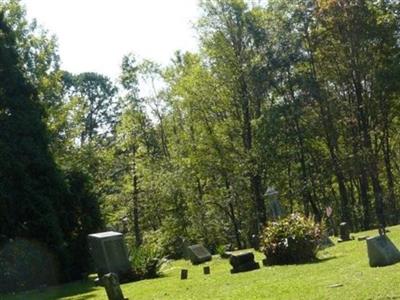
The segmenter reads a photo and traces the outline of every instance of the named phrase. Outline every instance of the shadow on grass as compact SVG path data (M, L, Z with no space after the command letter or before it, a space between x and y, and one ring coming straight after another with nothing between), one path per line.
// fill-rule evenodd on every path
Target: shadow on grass
M94 291L95 291L95 287L96 287L93 281L89 280L83 280L85 281L80 281L67 284L59 287L50 288L47 290L53 294L51 295L53 295L59 298L63 298L68 297L81 295L78 299L86 300L87 299L95 299L97 295L93 294L88 294L90 293Z
M264 267L283 266L289 266L294 265L299 266L306 265L310 265L323 263L334 259L337 259L337 256L328 256L330 257L318 258L314 259L313 261L305 262L291 263L273 264L270 265L270 264L265 265L264 260L262 263Z
M93 294L88 294L95 291L95 286L93 282L89 280L84 280L65 284L60 286L49 287L41 291L36 290L14 294L0 295L0 299L5 300L24 300L28 299L33 300L51 300L64 298L73 296L78 297L75 299L84 300L95 299L97 295Z
M328 256L330 257L318 258L310 262L304 263L305 264L317 264L329 261L335 259L337 259L337 256Z

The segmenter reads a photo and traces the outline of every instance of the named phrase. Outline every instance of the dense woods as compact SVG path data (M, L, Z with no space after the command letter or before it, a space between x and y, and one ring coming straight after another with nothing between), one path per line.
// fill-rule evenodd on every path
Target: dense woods
M154 62L137 60L134 54L128 54L121 60L121 74L117 82L96 73L71 74L60 69L56 41L44 30L26 20L24 9L17 0L0 0L0 237L3 244L16 237L40 240L56 253L64 266L65 279L78 278L87 268L86 233L107 228L126 232L132 247L150 248L160 255L180 257L184 241L202 242L214 252L220 245L231 243L240 248L252 246L266 221L271 221L271 206L265 194L268 187L276 187L285 212L301 212L319 222L327 222L326 207L334 210L328 226L346 221L354 231L398 223L400 206L399 124L400 106L400 3L395 0L270 0L266 3L240 0L205 0L200 2L201 16L196 24L200 50L196 53L177 52L167 67Z

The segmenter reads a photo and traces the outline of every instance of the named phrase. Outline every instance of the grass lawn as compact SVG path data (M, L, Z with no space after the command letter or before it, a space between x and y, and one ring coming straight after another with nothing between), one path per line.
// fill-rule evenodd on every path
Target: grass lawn
M216 257L209 264L211 268L211 275L205 276L202 271L203 265L193 266L187 261L176 261L164 266L164 274L162 278L131 283L122 285L124 295L131 300L150 299L241 299L343 299L400 299L400 263L382 268L369 268L365 241L355 240L338 244L319 253L320 262L310 264L286 266L265 267L261 266L259 270L231 275L229 271L231 268L229 262ZM74 283L55 288L50 288L41 292L33 292L10 296L0 296L1 300L37 300L60 299L81 300L92 299L107 300L104 289L92 285L91 281ZM388 235L396 245L400 246L400 226L390 227ZM189 280L180 280L180 271L183 267L189 269ZM355 237L366 234L372 236L376 234L377 230L355 234ZM256 253L256 260L260 262L263 258L262 254Z

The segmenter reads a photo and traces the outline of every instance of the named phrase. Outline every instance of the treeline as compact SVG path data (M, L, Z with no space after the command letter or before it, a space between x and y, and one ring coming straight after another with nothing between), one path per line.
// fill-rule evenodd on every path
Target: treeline
M17 49L25 77L36 90L38 101L45 112L41 117L47 124L49 152L61 174L71 174L100 204L105 227L130 233L132 246L148 247L164 255L180 256L184 240L202 242L212 250L223 244L232 243L239 247L248 247L271 216L265 194L268 186L275 186L280 193L280 199L286 213L299 211L320 221L326 219L326 207L332 207L334 224L345 220L355 230L399 223L399 157L400 33L400 4L394 0L270 0L266 3L237 0L205 0L200 3L201 17L197 23L199 53L176 53L166 68L149 61L139 61L131 54L123 58L118 82L114 83L104 76L92 73L72 74L59 70L56 42L27 24L18 1L1 1L7 19L17 36ZM86 202L85 197L77 197L82 190L70 190L73 196L70 201ZM30 206L32 198L25 195L18 200ZM1 199L17 199L8 191ZM9 228L2 224L1 233L8 236ZM8 207L0 213L6 217L11 214ZM7 110L2 109L1 118L7 115ZM31 127L25 120L23 127ZM146 93L139 91L145 85ZM5 159L10 164L16 160Z

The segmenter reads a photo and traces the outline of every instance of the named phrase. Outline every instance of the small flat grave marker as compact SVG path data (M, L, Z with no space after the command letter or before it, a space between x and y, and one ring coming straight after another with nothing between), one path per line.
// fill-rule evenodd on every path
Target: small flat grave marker
M188 247L188 251L189 257L193 265L195 265L203 263L207 261L211 261L212 259L212 257L210 253L204 246L200 244L196 244Z

